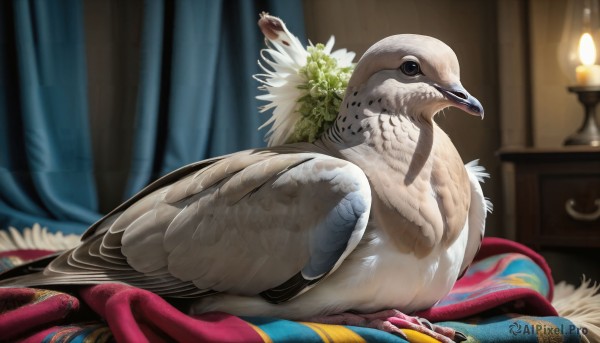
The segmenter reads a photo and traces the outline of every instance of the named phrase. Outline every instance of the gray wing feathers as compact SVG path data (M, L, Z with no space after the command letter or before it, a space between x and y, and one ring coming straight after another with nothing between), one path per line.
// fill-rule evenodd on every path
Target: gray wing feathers
M94 235L100 227L107 227L103 224L108 218L112 218L116 213L121 213L153 192L182 178L183 177L214 163L214 162L227 157L228 156L220 156L190 164L180 168L164 176L153 182L138 193L106 215L95 223L91 225L82 237L82 241Z
M310 258L308 263L302 270L302 276L309 280L318 278L331 271L339 260L348 246L348 242L352 242L356 240L352 235L360 232L355 231L356 226L367 225L361 222L368 218L370 204L363 194L358 190L347 195L339 201L337 206L319 223L310 238Z
M310 258L319 263L326 259L330 270L348 248L352 250L356 244L349 245L349 240L355 230L360 237L366 225L366 219L357 226L358 217L367 217L370 206L370 189L363 172L350 163L327 156L311 153L292 154L266 154L250 165L220 181L218 188L211 188L191 196L181 203L182 209L169 226L165 235L165 248L168 254L168 268L173 275L183 280L191 280L197 287L242 294L255 294L283 283L306 266ZM326 230L325 225L320 225L348 194L357 192L364 196L360 214L355 215L350 229L346 226L331 251L323 252L318 247L320 237L332 240L323 233L317 235L313 232ZM335 232L335 226L327 227Z
M335 270L356 246L365 229L371 204L371 192L366 176L357 166L346 161L324 155L315 145L299 144L261 150L245 151L227 157L201 162L181 169L159 180L90 228L83 243L75 249L56 258L44 272L44 276L29 284L82 283L114 282L118 280L165 295L181 297L194 297L215 291L226 291L237 294L254 295L277 287L299 275L312 279L322 277ZM284 297L289 298L313 286L312 281Z

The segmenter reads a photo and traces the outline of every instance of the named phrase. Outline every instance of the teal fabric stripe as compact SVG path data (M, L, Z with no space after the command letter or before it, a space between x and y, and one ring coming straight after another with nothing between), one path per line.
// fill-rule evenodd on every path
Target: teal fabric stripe
M546 297L548 296L550 289L549 282L544 272L538 264L528 258L523 257L523 258L516 259L511 262L500 275L502 276L515 275L519 275L521 279L528 284L528 286Z
M271 338L274 343L281 342L294 342L317 343L321 343L322 341L319 335L310 328L304 325L291 321L279 319L262 317L244 317L243 319L257 326L267 334Z
M468 343L485 342L508 343L512 342L535 343L543 341L560 341L566 343L579 343L581 339L581 333L587 329L579 328L566 318L560 317L539 317L521 316L513 314L496 316L485 319L470 319L464 322L449 321L436 323L436 324L453 328L468 336ZM306 326L292 321L271 318L257 317L244 317L245 320L257 326L269 336L274 343L303 342L323 342L313 330ZM389 343L405 343L408 341L395 335L374 329L351 326L345 326L350 330L356 333L368 342Z

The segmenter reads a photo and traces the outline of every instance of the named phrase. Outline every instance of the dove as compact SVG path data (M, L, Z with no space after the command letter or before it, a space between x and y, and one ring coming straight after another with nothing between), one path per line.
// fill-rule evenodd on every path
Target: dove
M266 316L331 323L347 323L375 327L402 335L400 328L414 328L444 342L464 340L464 335L408 315L429 308L446 295L476 255L483 235L488 204L479 186L485 171L474 163L464 165L456 148L434 119L435 114L452 105L475 117L484 118L483 105L461 85L458 59L452 49L436 38L412 34L400 34L381 39L368 49L356 64L333 124L315 141L285 144L243 151L190 164L160 178L91 226L83 236L80 245L54 258L42 272L10 278L0 282L1 286L32 286L121 282L146 289L168 298L190 298L192 314L218 310L243 316ZM274 38L282 27L272 26Z

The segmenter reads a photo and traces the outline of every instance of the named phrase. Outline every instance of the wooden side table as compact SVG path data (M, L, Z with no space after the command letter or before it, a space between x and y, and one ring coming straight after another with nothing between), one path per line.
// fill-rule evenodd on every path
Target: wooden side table
M600 275L600 268L597 262L600 258L600 148L574 146L552 149L519 148L515 149L504 149L498 152L501 161L513 163L515 174L515 200L516 236L518 241L542 252L564 252L575 257L582 254L588 256L579 259L585 261L593 257L593 270L581 270L588 275ZM566 270L571 267L564 265L557 268Z

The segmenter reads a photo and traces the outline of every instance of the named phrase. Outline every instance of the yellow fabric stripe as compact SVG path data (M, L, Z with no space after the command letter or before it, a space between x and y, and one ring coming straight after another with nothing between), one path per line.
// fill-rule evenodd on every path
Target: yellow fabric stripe
M401 329L401 330L406 336L409 342L414 343L439 343L440 341L430 336L429 336L417 331L409 329Z
M255 330L259 335L262 339L264 343L273 343L272 339L259 327L248 322L246 323Z
M303 322L299 323L308 327L314 331L322 339L324 343L341 343L339 342L348 343L366 343L366 341L359 335L353 331L343 326L337 325L323 324Z

